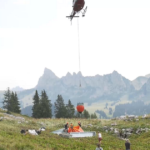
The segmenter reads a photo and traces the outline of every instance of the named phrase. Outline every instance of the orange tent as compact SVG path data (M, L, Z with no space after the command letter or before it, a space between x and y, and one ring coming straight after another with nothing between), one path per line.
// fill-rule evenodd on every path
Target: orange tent
M74 126L73 129L69 127L68 129L68 133L73 132L84 132L82 128L79 126Z

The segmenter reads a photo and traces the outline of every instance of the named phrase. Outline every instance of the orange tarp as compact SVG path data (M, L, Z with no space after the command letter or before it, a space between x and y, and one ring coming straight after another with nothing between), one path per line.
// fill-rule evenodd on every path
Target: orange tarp
M82 128L79 126L74 126L73 129L69 127L68 129L68 133L73 132L84 132Z

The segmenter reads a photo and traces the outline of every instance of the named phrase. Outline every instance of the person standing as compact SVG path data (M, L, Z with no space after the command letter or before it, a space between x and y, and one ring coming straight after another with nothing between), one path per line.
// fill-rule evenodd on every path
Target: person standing
M119 131L120 138L122 138L123 135L122 130L121 128Z
M78 124L81 128L81 122L79 120Z
M130 141L128 140L126 140L125 144L126 150L130 150Z
M100 144L101 144L102 136L102 135L99 131L98 134L98 139Z
M103 150L103 148L99 146L101 145L98 143L96 149L94 150Z
M65 125L65 132L68 132L68 121Z
M70 127L73 131L73 124L71 122Z
M127 137L127 135L125 131L124 138L125 140Z

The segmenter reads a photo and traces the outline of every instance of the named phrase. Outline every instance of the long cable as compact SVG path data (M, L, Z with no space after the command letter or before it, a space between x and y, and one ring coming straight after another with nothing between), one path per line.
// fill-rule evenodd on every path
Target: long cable
M81 69L80 62L80 44L79 31L79 19L77 17L77 23L78 37L78 47L79 61L79 73ZM79 79L79 85L81 88L81 79ZM80 78L80 77L79 76L79 78Z

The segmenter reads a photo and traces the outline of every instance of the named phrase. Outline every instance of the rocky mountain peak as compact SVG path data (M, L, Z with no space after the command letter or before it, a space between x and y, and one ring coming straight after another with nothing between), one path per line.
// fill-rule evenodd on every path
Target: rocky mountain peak
M118 75L119 73L115 70L111 73L114 74Z
M68 72L66 75L66 77L68 77L72 76L71 73Z
M113 71L111 74L111 82L116 85L117 84L118 84L121 85L119 84L125 85L125 81L123 81L123 79L122 75L117 72L118 71Z
M36 88L43 89L41 88L46 89L44 88L49 87L53 86L53 83L59 79L50 69L45 68L44 71L44 72L43 76L41 76L36 87Z
M78 76L82 76L82 74L80 70L77 74Z
M50 69L46 68L44 70L44 74L43 75L44 77L53 78L58 78Z

